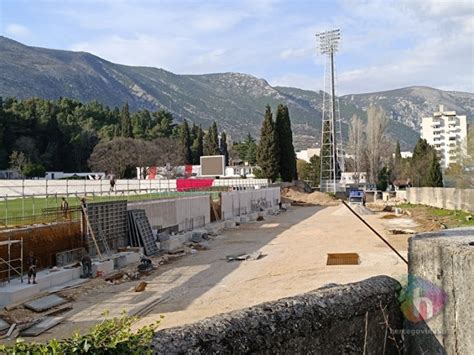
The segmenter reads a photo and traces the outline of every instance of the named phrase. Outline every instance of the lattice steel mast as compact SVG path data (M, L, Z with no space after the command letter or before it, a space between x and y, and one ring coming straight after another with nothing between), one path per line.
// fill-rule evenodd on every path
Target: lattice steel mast
M321 154L320 185L321 191L336 192L338 184L341 178L341 173L344 169L344 165L342 145L342 139L341 124L338 99L336 95L335 82L335 76L334 53L337 52L340 35L340 29L318 33L317 36L319 40L319 50L321 54L325 55L325 72L323 98L321 148Z

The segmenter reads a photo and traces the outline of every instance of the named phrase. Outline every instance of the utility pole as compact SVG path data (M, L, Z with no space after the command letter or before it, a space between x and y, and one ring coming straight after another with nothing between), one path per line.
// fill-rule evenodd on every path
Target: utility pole
M317 36L319 40L319 52L325 56L325 70L323 99L321 145L320 158L321 156L320 183L320 191L336 193L338 189L338 183L341 179L341 172L344 171L344 162L342 144L342 138L341 123L338 100L336 96L335 83L335 72L334 55L337 51L340 38L340 29L318 33Z

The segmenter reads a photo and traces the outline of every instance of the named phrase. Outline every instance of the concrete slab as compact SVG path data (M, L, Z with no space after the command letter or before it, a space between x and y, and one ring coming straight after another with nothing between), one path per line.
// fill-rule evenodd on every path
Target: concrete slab
M67 302L67 300L63 298L56 295L47 295L49 296L42 297L32 301L25 303L24 306L36 312L41 312L59 305L63 304Z
M2 319L0 319L0 332L8 329L10 326L7 322Z
M40 293L40 289L38 284L31 284L29 285L25 283L21 284L18 279L18 283L13 282L17 280L13 280L11 284L0 288L0 306L3 307L13 304L20 303L29 299Z
M21 333L22 336L33 337L37 336L55 326L64 320L64 317L47 317L41 321L40 322L25 330Z
M471 354L474 347L474 333L472 329L472 321L474 317L474 283L472 282L474 273L474 228L460 228L444 230L437 232L419 234L411 238L409 242L409 274L415 284L410 286L420 292L413 302L414 307L419 307L424 303L428 316L412 325L406 334L417 333L412 336L406 336L408 353L417 353L420 348L426 353L435 354Z
M256 211L255 213L251 213L247 215L250 221L256 221L258 217L258 213Z
M174 235L176 236L171 236L170 239L165 241L161 242L161 250L165 251L166 252L172 251L182 247L185 238L187 238L182 235Z

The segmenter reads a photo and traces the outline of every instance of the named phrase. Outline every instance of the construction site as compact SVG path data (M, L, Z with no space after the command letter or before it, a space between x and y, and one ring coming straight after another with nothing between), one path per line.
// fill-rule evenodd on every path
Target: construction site
M85 333L105 317L119 316L123 312L141 317L135 328L160 321L159 330L182 326L210 317L309 292L319 288L328 289L382 275L401 281L418 261L418 255L409 255L408 239L417 233L443 230L449 222L441 217L428 219L418 210L404 206L406 198L368 201L367 205L349 205L342 199L320 192L306 192L300 185L262 186L260 181L246 180L246 186L228 186L215 190L185 193L177 197L146 198L139 201L136 196L97 202L82 198L79 206L70 208L66 214L60 209L48 208L37 216L33 225L5 225L0 232L1 283L0 290L0 330L3 342L10 343L19 337L39 342L70 337L75 332ZM37 260L34 281L30 283L28 260L33 255ZM463 232L456 233L474 242L474 229L465 228ZM459 272L469 273L466 264L458 264ZM471 246L465 257L472 261ZM465 341L472 346L472 336Z

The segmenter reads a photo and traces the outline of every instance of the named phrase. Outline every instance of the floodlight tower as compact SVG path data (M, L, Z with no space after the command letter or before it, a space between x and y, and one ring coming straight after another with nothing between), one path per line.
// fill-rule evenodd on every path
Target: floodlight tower
M344 163L342 145L342 136L340 115L339 108L339 102L336 96L334 55L337 51L340 38L340 29L318 33L317 36L319 40L319 52L325 56L325 69L323 97L321 147L320 158L321 156L320 183L321 191L333 192L337 192L337 184L341 178L341 172L344 171Z

